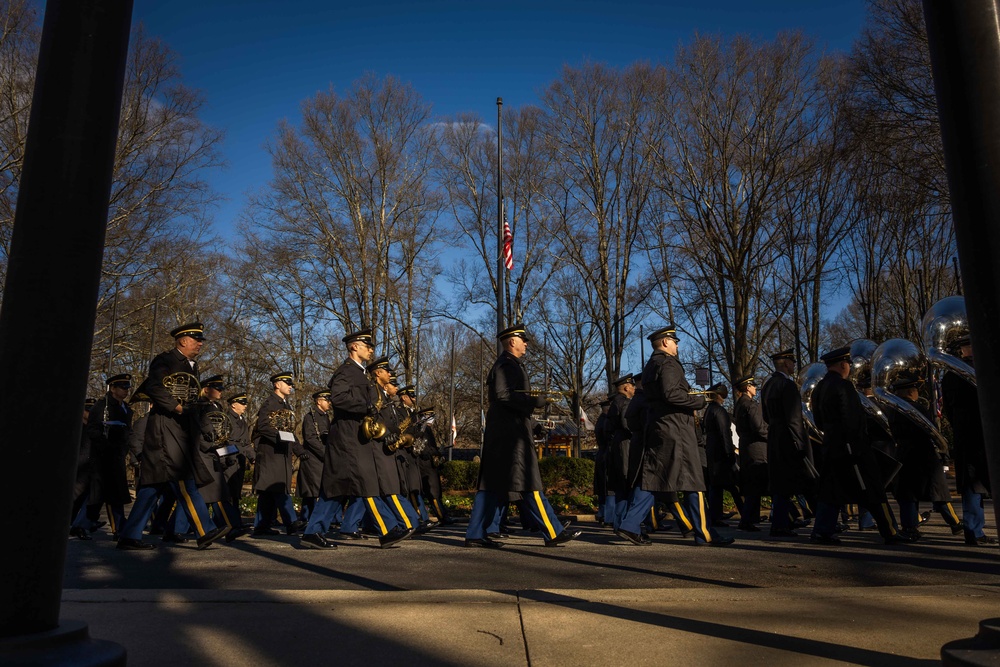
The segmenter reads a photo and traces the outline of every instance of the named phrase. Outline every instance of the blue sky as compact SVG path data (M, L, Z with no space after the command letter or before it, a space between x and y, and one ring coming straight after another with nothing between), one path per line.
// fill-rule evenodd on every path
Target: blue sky
M342 92L365 72L395 76L412 84L439 117L477 111L488 123L496 119L496 97L513 106L537 102L537 91L556 78L564 64L577 65L588 60L618 66L639 60L664 61L696 32L729 35L740 33L769 39L782 30L801 30L825 50L849 50L864 23L865 3L861 0L830 3L805 0L682 2L563 0L550 2L382 1L355 2L299 0L276 2L260 0L136 1L133 20L143 23L148 33L162 38L178 55L184 82L205 94L204 122L227 132L222 151L229 167L207 176L212 187L227 199L215 213L216 230L226 237L244 204L246 192L264 188L270 177L270 161L263 148L282 117L298 123L300 101L332 86Z

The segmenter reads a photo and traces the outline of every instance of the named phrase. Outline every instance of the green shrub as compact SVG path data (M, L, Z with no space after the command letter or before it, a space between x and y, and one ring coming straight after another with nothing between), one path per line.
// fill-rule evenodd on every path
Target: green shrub
M594 461L581 458L555 457L548 457L539 460L539 468L543 485L548 493L558 493L574 495L589 494L593 493Z
M439 471L441 478L442 487L443 491L462 491L476 489L478 485L479 462L470 461L453 461L445 462Z

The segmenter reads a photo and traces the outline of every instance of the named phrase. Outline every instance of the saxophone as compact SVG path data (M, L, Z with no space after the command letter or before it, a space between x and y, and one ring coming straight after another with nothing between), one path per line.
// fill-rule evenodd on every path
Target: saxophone
M384 438L387 432L387 428L379 413L382 407L382 391L378 389L378 397L375 405L370 410L370 414L363 418L361 424L361 432L367 440L378 440Z
M411 425L413 413L407 408L407 416L400 424L400 436L396 441L387 445L388 450L392 452L397 451L401 447L411 448L415 445L413 435L406 432Z

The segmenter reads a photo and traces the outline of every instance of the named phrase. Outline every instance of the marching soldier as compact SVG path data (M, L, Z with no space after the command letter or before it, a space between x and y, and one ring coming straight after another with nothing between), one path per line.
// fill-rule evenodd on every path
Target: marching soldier
M415 447L420 428L414 402L414 388L409 385L398 389L399 404L395 405L402 437L409 443L396 449L396 459L400 477L400 482L404 492L417 512L419 523L418 532L426 532L431 526L422 493L422 477L417 454ZM395 384L396 379L394 375L390 383Z
M546 546L556 546L574 539L582 533L578 530L569 530L562 524L544 495L531 429L532 410L546 405L546 397L531 395L529 378L521 359L526 352L529 338L523 325L515 325L498 332L497 336L504 349L489 372L487 383L489 402L477 494L474 500L465 542L466 547L498 548L503 544L487 536L491 526L498 525L501 505L507 502L513 493L519 496L536 524L541 527Z
M253 535L278 535L271 525L276 508L289 535L301 532L306 524L298 520L290 493L292 474L291 452L298 442L293 433L295 418L287 399L294 390L294 378L291 372L280 372L269 377L274 390L265 400L257 414L254 442L256 453L254 488L258 496L258 502Z
M817 507L811 541L822 544L835 545L841 542L835 535L840 505L851 503L861 503L873 513L880 534L887 544L912 541L896 532L881 480L881 475L869 442L864 409L855 386L849 379L851 364L850 347L842 347L821 356L821 361L826 364L828 371L812 392L813 413L817 427L823 432L822 453L818 467L820 475Z
M250 437L250 428L245 415L248 407L248 395L244 392L239 392L230 396L227 401L229 407L227 414L233 427L228 442L237 448L235 456L236 466L226 468L226 482L229 501L237 511L240 516L240 531L234 531L233 535L227 534L225 540L229 542L246 533L246 529L242 527L242 517L240 512L242 493L248 462L252 462L256 455Z
M763 418L768 425L767 438L767 482L772 501L770 537L798 537L791 524L792 504L790 498L803 492L812 482L812 454L802 413L801 395L793 376L795 372L795 357L792 348L771 355L775 371L764 385L761 392L761 405ZM759 519L748 509L746 513L753 523Z
M890 410L887 415L892 433L898 447L898 456L902 466L895 481L894 495L900 508L900 523L904 534L915 539L921 537L917 527L920 522L919 501L931 501L933 509L939 512L955 534L963 533L963 528L950 502L950 493L944 473L942 458L933 438L908 417L894 410ZM929 407L921 404L919 392L925 381L920 377L903 372L891 386L893 392L930 420Z
M320 493L323 465L329 429L330 390L322 390L312 394L314 405L302 421L302 443L297 445L294 452L299 460L299 467L296 488L302 500L301 521L308 521Z
M418 428L415 438L415 452L419 445L418 462L421 478L421 487L424 498L429 500L431 508L437 518L439 523L443 525L451 525L455 522L446 513L442 502L441 483L439 470L445 459L437 444L435 435L432 428L435 418L433 407L424 407L417 412Z
M395 383L395 375L388 367L388 357L382 357L368 367L381 395L381 403L380 416L387 429L386 437L382 441L379 450L381 457L377 459L379 475L379 484L386 504L395 515L400 524L408 531L415 532L420 522L416 511L406 496L406 490L399 469L396 455L402 434L400 428L399 416L393 400L399 387Z
M628 373L620 377L612 383L613 392L607 412L604 436L607 442L607 491L614 497L614 509L609 516L605 514L605 522L612 523L614 531L623 531L622 522L625 518L632 485L628 475L630 442L632 434L625 423L624 417L635 391L635 381L632 373ZM626 529L626 534L633 532Z
M737 476L740 472L735 446L732 437L732 419L722 404L728 396L728 390L725 384L718 383L708 388L709 402L703 418L703 425L706 441L706 454L708 458L708 468L709 506L713 525L724 520L723 505L724 491L729 490L742 517L746 516L744 502L737 484Z
M606 434L608 410L611 402L609 398L600 402L601 411L594 425L594 434L597 446L593 486L594 492L597 497L598 509L596 519L601 524L613 524L615 497L609 493L607 473L607 458L610 441Z
M194 464L199 491L204 501L212 506L216 525L227 527L226 541L231 542L245 533L237 506L232 503L227 480L238 465L237 459L238 447L231 443L232 423L221 400L225 385L223 375L213 375L202 383L201 398L192 408L192 436L196 445Z
M392 546L410 536L410 532L400 526L381 497L376 457L380 455L381 442L367 438L367 430L362 428L366 419L374 419L378 413L379 391L369 380L364 363L372 359L374 347L371 329L349 333L342 339L348 350L348 358L333 374L328 384L333 414L324 463L321 493L301 541L301 546L325 549L336 548L336 544L324 537L336 515L343 509L344 503L350 501L341 526L341 535L354 539L362 539L360 532L352 532L359 521L358 515L368 515L380 534L380 545L384 548Z
M141 480L131 512L121 530L117 548L125 550L151 549L154 545L141 542L142 532L159 499L172 490L182 511L198 533L198 548L203 549L228 533L228 527L214 528L207 508L195 484L192 465L193 455L189 424L191 401L183 390L197 385L198 369L196 359L204 343L204 328L198 321L175 328L171 333L175 341L175 347L158 355L151 363L149 373L140 390L149 396L152 404L143 444L141 467Z
M740 379L733 385L738 397L734 406L735 425L740 444L740 487L744 494L744 502L739 529L745 531L758 531L756 524L760 516L760 498L767 493L768 483L767 451L768 427L763 417L761 405L753 400L757 393L755 376L751 375Z
M691 523L696 545L726 546L734 542L733 538L719 536L708 522L704 496L705 485L695 428L694 412L706 406L704 396L692 395L678 357L678 339L674 325L670 325L654 332L648 337L654 350L643 370L642 379L648 410L644 435L644 456L641 488L645 491L670 495L683 493L684 513Z
M131 427L131 411L126 402L131 386L131 374L119 374L107 378L107 392L91 409L86 429L90 447L90 465L92 469L86 506L81 508L73 523L71 534L81 539L90 539L89 531L99 518L102 505L107 504L112 536L117 539L118 533L125 520L124 506L132 501L127 479L125 464Z
M944 376L941 383L944 413L952 427L954 438L952 452L955 468L957 488L962 498L964 536L966 544L972 546L988 546L997 544L997 539L985 535L985 517L983 497L990 493L990 480L981 418L976 387L953 371L948 371ZM975 365L970 335L966 334L956 341L962 359L971 366Z

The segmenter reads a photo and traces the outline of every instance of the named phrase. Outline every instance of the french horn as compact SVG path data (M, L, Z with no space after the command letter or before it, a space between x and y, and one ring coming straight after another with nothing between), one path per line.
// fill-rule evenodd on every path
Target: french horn
M214 444L221 445L227 442L232 432L232 423L229 418L225 413L218 411L207 412L205 417L212 426Z
M798 377L803 416L808 426L817 436L822 437L822 432L816 425L812 410L811 401L812 392L821 379L826 375L827 371L825 364L816 362L804 367L800 370Z
M922 378L926 373L927 359L919 348L913 343L905 339L895 338L884 342L877 347L872 357L872 382L875 399L882 407L893 410L911 421L932 438L940 452L948 452L947 442L934 424L919 410L907 401L892 393L890 389L892 385L901 374L905 373Z
M933 365L955 372L973 386L977 386L975 369L963 360L952 353L956 340L968 333L969 329L964 296L951 296L938 301L926 312L921 325L923 350L929 360Z
M290 432L294 430L296 423L296 418L294 412L289 409L281 409L270 413L268 416L268 422L270 426L276 430Z
M183 405L196 402L202 389L198 380L194 375L184 372L175 372L164 377L162 381L163 386L167 389L171 396Z

